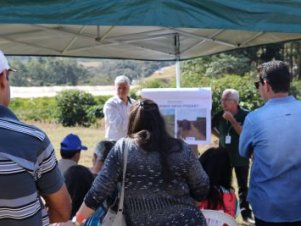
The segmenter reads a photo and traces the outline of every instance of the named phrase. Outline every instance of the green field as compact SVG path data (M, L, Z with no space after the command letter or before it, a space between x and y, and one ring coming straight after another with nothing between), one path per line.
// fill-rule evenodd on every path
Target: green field
M65 136L70 133L73 133L78 135L82 141L82 143L88 147L88 150L86 151L81 152L81 155L80 164L90 167L92 164L92 160L91 162L94 147L97 142L103 139L104 139L104 130L102 127L98 128L94 128L92 127L88 128L84 127L63 127L62 125L58 124L56 124L35 122L31 124L33 124L46 132L53 145L55 149L57 159L60 159L60 143Z

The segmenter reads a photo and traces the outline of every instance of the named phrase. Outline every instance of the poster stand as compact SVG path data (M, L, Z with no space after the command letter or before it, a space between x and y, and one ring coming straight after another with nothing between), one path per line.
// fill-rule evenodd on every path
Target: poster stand
M184 139L186 143L192 145L205 144L209 144L211 140L211 116L212 98L211 87L205 87L203 88L150 88L142 89L141 93L141 97L151 99L157 103L165 120L168 132L175 137Z

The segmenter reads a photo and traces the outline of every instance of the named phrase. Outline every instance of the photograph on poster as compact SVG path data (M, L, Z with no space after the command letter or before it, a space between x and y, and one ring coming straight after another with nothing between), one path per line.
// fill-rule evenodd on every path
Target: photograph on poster
M211 116L212 96L210 87L203 87L201 88L162 88L158 89L152 88L146 88L141 91L141 97L150 99L154 101L158 104L160 111L166 122L166 127L169 134L174 137L183 139L187 143L190 145L209 144L211 140Z
M185 140L186 141L202 141L206 140L206 109L199 108L191 109L185 109L182 108L177 110L176 116L177 120L177 128L176 126L177 134L177 138L181 138Z

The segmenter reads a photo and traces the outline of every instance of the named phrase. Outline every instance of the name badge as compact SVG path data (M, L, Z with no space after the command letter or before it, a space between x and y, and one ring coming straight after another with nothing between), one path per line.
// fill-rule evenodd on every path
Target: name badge
M225 138L225 144L230 144L231 142L231 136L227 135Z

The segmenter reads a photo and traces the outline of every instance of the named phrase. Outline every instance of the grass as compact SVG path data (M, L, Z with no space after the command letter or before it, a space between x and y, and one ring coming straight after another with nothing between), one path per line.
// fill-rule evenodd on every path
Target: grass
M70 133L73 133L79 136L82 142L82 144L88 147L88 150L86 151L81 152L80 164L90 167L92 164L92 156L94 148L97 142L98 142L103 139L104 139L104 129L100 127L101 128L97 128L73 127L64 127L61 125L57 124L34 122L35 123L31 123L45 131L54 146L57 159L61 159L60 152L60 143L65 136Z
M89 167L92 165L92 156L94 147L98 141L104 139L104 129L103 125L98 128L70 127L64 127L59 124L55 124L35 122L31 123L40 128L46 132L53 145L55 149L57 159L60 159L60 143L63 138L69 133L73 133L78 135L82 141L82 143L88 147L88 150L81 152L80 164ZM197 150L201 153L210 147L210 146L214 146L218 145L217 139L213 135L212 137L211 144L207 145L199 145ZM233 186L236 192L238 191L237 185L233 174ZM236 219L239 225L243 225L241 216L239 215Z

